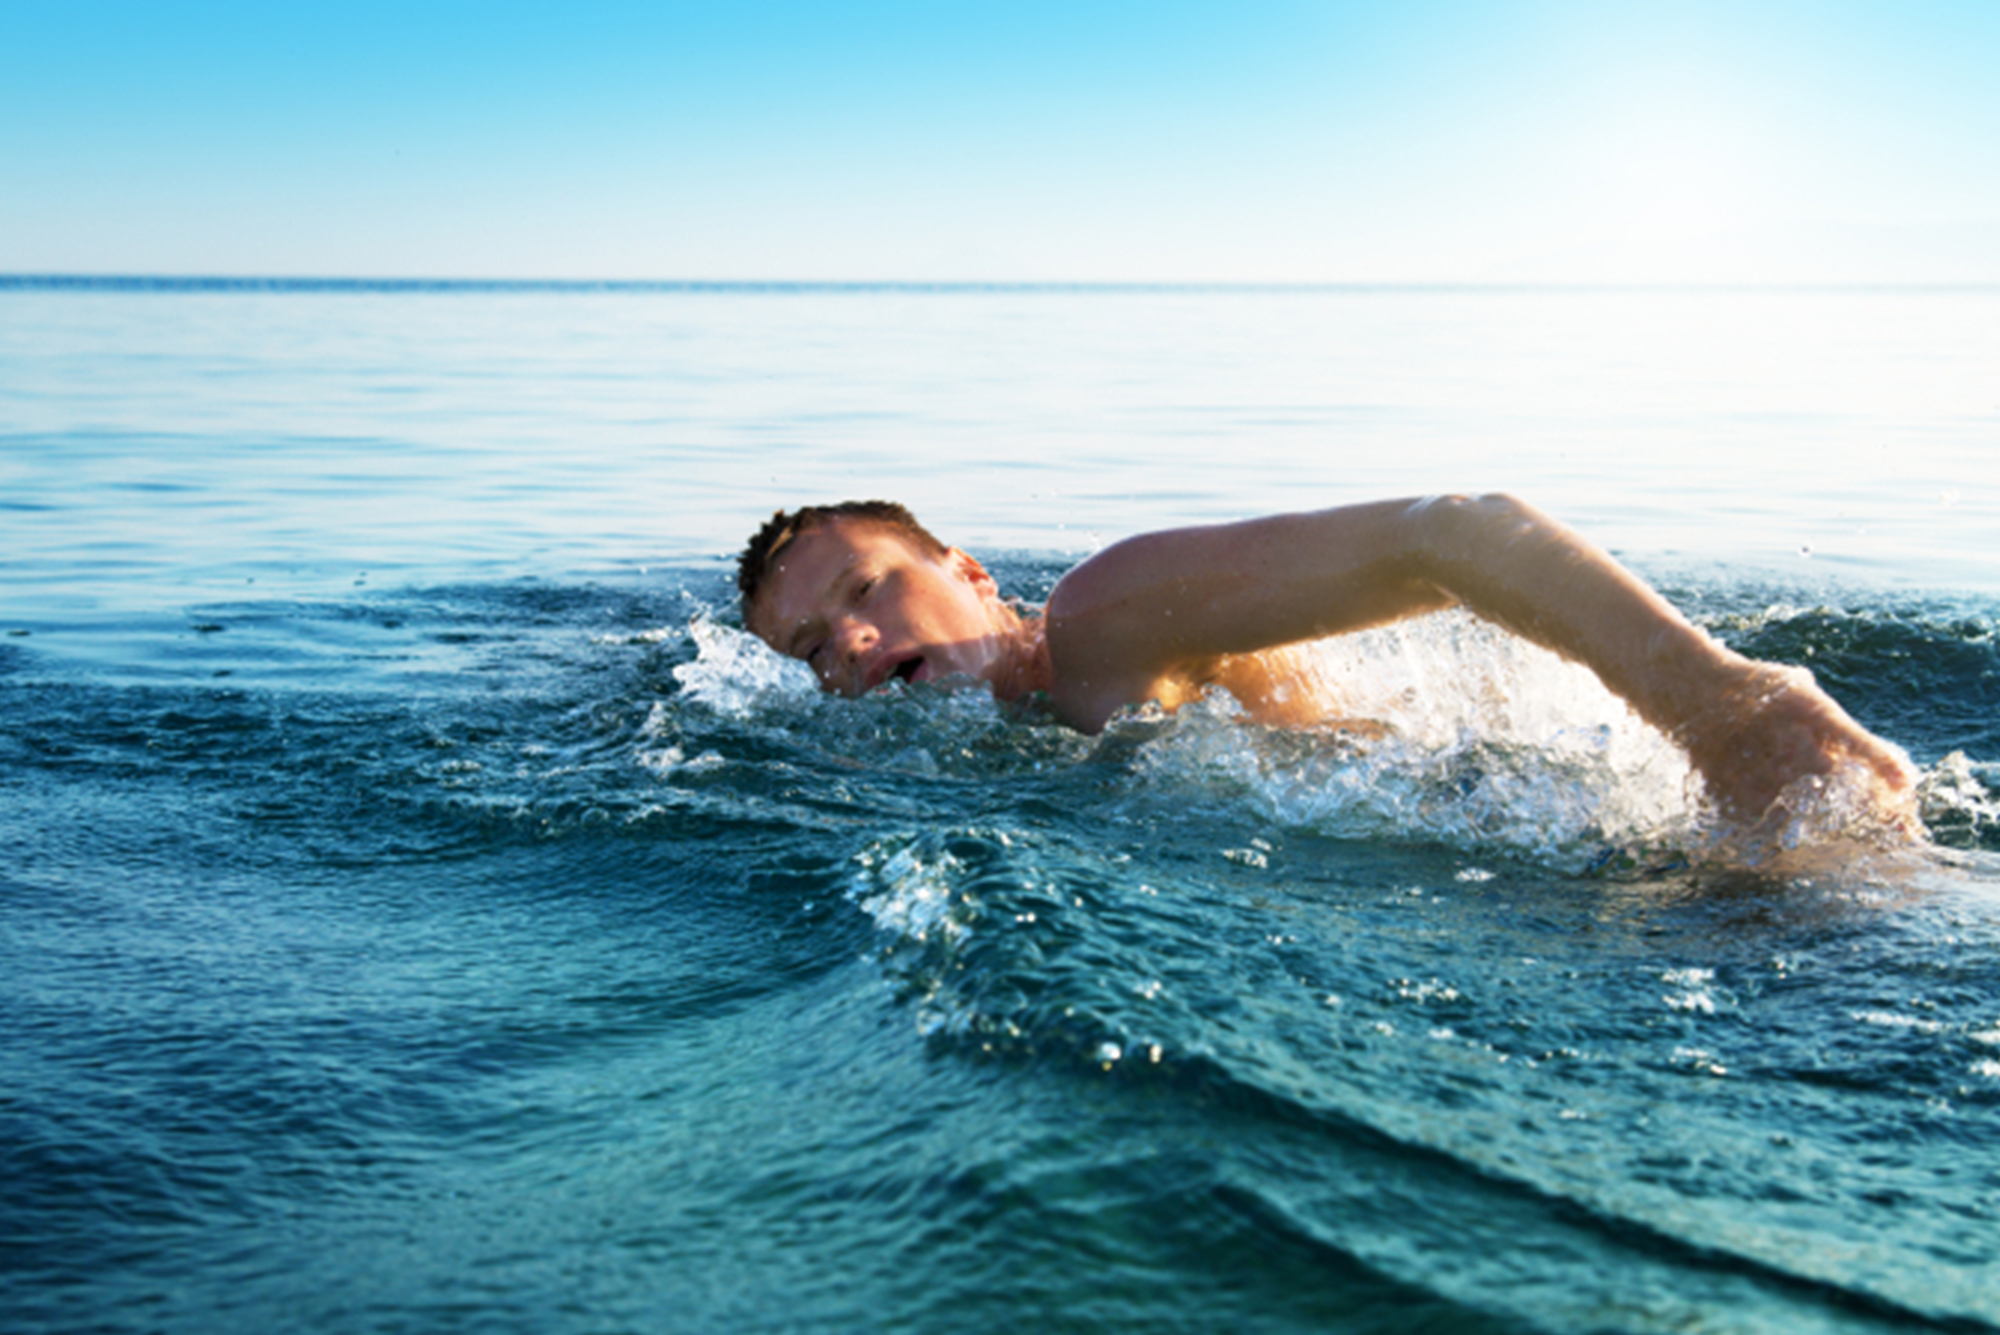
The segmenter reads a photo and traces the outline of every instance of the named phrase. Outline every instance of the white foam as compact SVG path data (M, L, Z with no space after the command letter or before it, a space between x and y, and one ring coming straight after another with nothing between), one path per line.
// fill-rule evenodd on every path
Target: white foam
M1664 845L1687 839L1699 815L1699 786L1682 751L1638 718L1588 671L1459 612L1314 644L1306 650L1306 663L1347 716L1382 728L1296 732L1244 727L1232 702L1221 696L1182 711L1145 747L1141 762L1165 782L1223 783L1239 789L1281 823L1352 837L1430 838L1461 845L1500 845L1557 861L1594 857L1606 846Z
M857 857L863 871L857 876L851 897L884 931L919 942L933 940L956 941L969 931L963 914L953 913L959 901L952 881L963 865L947 851L939 850L927 857L914 845L892 850L879 842Z
M778 654L754 636L697 615L689 624L689 633L697 648L697 659L672 669L685 699L731 716L742 717L772 706L798 708L818 698L819 684L806 664Z
M1918 795L1923 818L1927 824L1966 825L1975 830L1991 830L2000 826L2000 793L1996 793L1995 780L2000 774L2000 764L1973 761L1962 751L1953 751L1922 775Z
M623 632L598 634L590 637L593 644L610 646L629 645L651 645L676 642L685 634L679 627L666 626L630 633Z
M1935 1034L1943 1031L1944 1026L1938 1022L1892 1012L1879 1011L1855 1012L1853 1019L1861 1023L1890 1028L1903 1029L1922 1034Z

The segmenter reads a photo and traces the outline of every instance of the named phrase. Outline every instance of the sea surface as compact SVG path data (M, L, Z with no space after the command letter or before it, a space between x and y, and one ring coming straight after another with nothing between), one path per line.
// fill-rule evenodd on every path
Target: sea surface
M611 286L0 279L0 1328L10 1332L1965 1331L2000 1325L2000 290L995 288L775 285ZM1094 739L949 685L833 701L738 629L732 555L771 509L808 500L894 495L1033 601L1076 559L1132 531L1394 495L1508 488L1609 547L1720 639L1801 666L1922 768L1926 842L1883 847L1821 811L1756 849L1723 839L1678 753L1580 670L1455 614L1316 647L1383 736L1251 728L1220 698L1171 716L1138 709Z

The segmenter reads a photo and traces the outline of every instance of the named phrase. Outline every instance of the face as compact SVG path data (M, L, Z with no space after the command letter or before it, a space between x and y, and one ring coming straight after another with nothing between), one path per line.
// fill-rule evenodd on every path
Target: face
M994 581L972 557L954 548L937 557L920 550L893 529L864 521L834 520L808 532L782 548L749 612L749 628L779 651L809 663L827 690L856 697L892 679L926 681L958 673L990 681L1003 663L1010 615L999 599Z

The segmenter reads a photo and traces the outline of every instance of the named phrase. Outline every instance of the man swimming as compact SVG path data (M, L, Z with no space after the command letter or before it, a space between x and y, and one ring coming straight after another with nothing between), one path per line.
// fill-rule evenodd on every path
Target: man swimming
M1003 701L1040 695L1069 726L1094 734L1122 707L1154 701L1172 710L1216 686L1228 690L1255 721L1299 726L1328 721L1337 714L1287 647L1457 606L1586 666L1643 718L1683 747L1721 810L1734 821L1756 823L1794 782L1844 770L1859 775L1890 822L1914 831L1913 770L1904 755L1857 725L1803 670L1748 660L1711 639L1612 558L1548 516L1507 495L1405 499L1145 534L1108 546L1061 577L1040 616L1007 602L978 560L937 540L897 503L865 500L777 513L753 538L739 561L744 626L782 653L806 661L827 690L856 697L891 680L926 681L960 674L983 681Z

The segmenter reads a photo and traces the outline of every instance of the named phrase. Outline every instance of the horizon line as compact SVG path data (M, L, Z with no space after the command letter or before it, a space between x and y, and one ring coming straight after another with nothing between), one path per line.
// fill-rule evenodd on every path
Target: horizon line
M1819 281L1815 282L1516 280L1231 281L1175 280L614 279L314 276L310 275L188 275L128 273L0 273L0 290L164 292L425 293L477 292L630 293L1052 293L1399 293L1824 292L1935 292L2000 291L2000 282Z

